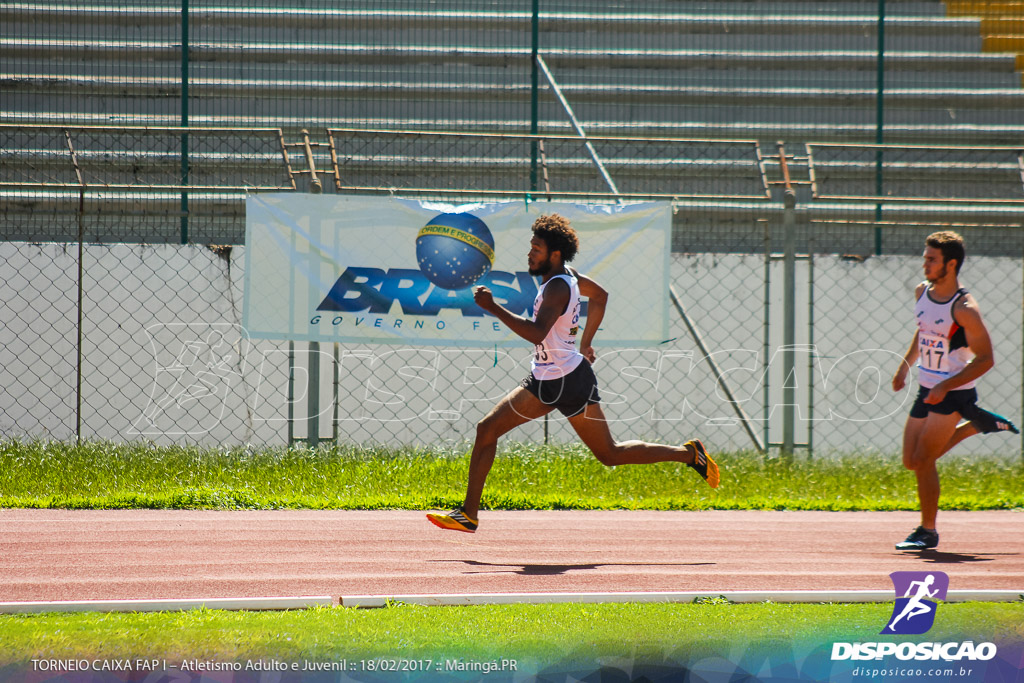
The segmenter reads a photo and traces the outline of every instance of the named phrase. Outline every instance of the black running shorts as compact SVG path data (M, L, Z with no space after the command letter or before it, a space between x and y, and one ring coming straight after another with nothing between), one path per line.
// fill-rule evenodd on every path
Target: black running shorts
M572 417L582 412L588 404L600 403L596 377L589 361L583 358L578 367L563 377L547 380L537 380L532 373L521 382L521 386L528 390L545 404L556 408L567 417Z
M945 415L957 413L964 417L968 417L973 414L978 397L975 389L953 390L948 392L945 398L938 404L926 404L924 400L931 389L922 386L910 411L910 418L926 418L930 412Z

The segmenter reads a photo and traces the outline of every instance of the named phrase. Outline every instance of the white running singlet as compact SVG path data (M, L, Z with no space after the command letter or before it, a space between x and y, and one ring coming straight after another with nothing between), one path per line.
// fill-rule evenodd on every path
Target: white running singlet
M918 377L920 385L926 388L931 388L948 378L959 373L974 356L968 347L964 330L955 321L953 315L953 305L961 298L967 295L967 291L961 287L947 302L937 302L931 298L930 287L926 284L926 289L915 305L915 313L918 329ZM973 388L976 382L972 381L955 388L961 390Z
M561 279L566 281L570 288L570 296L565 311L558 317L542 343L535 346L531 367L532 375L539 380L556 379L565 376L577 368L584 357L576 348L576 339L578 331L581 305L578 280L571 272L567 275L558 275L551 278L540 287L534 302L534 320L539 311L546 287L554 280Z

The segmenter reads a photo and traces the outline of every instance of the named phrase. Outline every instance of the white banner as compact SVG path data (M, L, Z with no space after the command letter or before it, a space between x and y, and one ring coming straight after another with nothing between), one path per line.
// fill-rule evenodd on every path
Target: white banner
M619 206L505 203L456 206L388 198L275 193L251 195L246 202L246 261L243 324L251 338L333 342L509 346L525 342L473 303L472 287L483 284L492 290L496 301L519 315L531 316L539 279L528 274L526 260L533 222L541 214L558 213L568 218L580 237L580 250L571 265L610 291L608 309L594 343L602 345L651 345L667 339L671 204L664 202Z

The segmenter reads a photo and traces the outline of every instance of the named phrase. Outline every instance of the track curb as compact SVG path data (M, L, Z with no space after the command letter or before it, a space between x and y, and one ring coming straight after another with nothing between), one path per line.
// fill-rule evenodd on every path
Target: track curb
M397 603L433 606L586 603L691 603L706 600L724 599L734 603L776 602L781 603L852 603L891 602L895 599L892 591L852 590L829 590L825 591L711 591L588 593L515 593L493 594L407 595L382 596L376 595L344 596L340 598L340 606L370 608L386 606L390 603ZM945 602L979 601L984 602L1012 602L1024 599L1024 589L1018 590L949 590Z
M547 604L614 604L618 603L681 604L719 600L735 603L891 603L894 599L892 591L854 590L813 591L726 591L571 593L502 593L386 595L319 596L142 600L94 600L72 601L0 602L0 614L31 614L69 612L170 612L204 608L231 611L265 611L306 609L316 606L337 606L355 608L380 608L396 604L407 604L427 606L463 606ZM1016 590L949 590L945 602L1014 602L1024 600L1024 589Z
M315 606L333 606L337 600L330 596L299 596L294 597L215 598L146 600L100 600L33 602L0 602L0 614L31 614L55 612L154 612L191 610L203 608L234 611L241 610L264 611L298 609L304 609Z

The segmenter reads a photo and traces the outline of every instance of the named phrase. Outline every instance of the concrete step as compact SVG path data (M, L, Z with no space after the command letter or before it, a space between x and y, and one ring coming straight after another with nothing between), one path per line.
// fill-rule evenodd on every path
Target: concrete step
M323 80L196 78L190 80L189 89L193 98L235 97L284 98L342 98L350 99L395 97L428 99L442 92L453 100L486 98L490 100L530 100L531 86L527 83L464 82L341 81ZM824 107L873 106L877 93L874 88L734 87L656 85L614 85L561 83L561 90L574 102L677 103L715 105L733 104L798 106L810 103ZM78 94L90 97L113 95L146 98L172 97L180 94L180 79L169 77L136 77L0 73L0 88L10 94L21 92ZM887 107L1020 108L1024 103L1024 90L1012 88L892 88L885 91Z
M831 14L809 11L805 14L773 14L748 11L715 13L701 12L589 12L569 11L541 12L541 30L549 32L592 32L691 33L727 34L744 33L835 33L876 31L876 6L863 14ZM284 8L280 7L218 7L190 9L190 26L217 25L272 26L277 30L295 26L334 30L366 27L443 28L453 31L474 30L531 31L532 14L524 11L470 11ZM130 28L145 25L177 26L181 20L180 10L167 7L81 5L72 9L64 5L12 2L0 6L0 23L28 22L37 25L48 23L100 24ZM888 16L886 26L887 33L946 34L976 29L978 22L974 17ZM807 7L820 11L821 5Z
M403 63L384 65L356 64L315 64L292 62L269 65L241 65L224 62L194 62L190 69L190 85L221 81L264 83L268 75L276 81L394 83L414 88L425 81L440 87L434 97L452 100L451 90L475 82L529 84L530 80L529 62L521 59L517 64L505 66L450 63L424 65ZM697 66L653 70L633 68L623 65L594 68L547 62L558 83L580 87L652 86L657 87L720 87L757 89L787 87L833 89L840 83L843 89L875 90L878 86L877 66L873 64L858 68L846 68L837 61L835 68L758 68L755 62L751 68L704 68ZM1000 61L989 61L989 69L904 69L889 61L884 83L886 89L1018 89L1021 80L1014 69L1015 57L1008 56ZM76 60L60 61L36 58L18 62L18 78L54 83L54 79L70 79L77 82L110 76L110 67L105 64L84 65ZM117 69L117 79L142 82L155 77L180 83L180 66L170 61L159 62L138 60ZM67 92L85 92L83 88L68 86ZM39 86L50 91L62 85ZM108 89L95 94L110 94ZM540 85L547 88L546 79Z
M229 42L190 42L189 57L192 64L206 62L289 63L393 65L410 64L465 64L483 66L505 65L514 60L529 60L532 52L528 47L456 47L439 45L389 46L365 44L341 45L311 45L307 43ZM824 50L580 49L548 48L540 52L552 68L730 69L743 68L761 70L786 69L811 70L826 69L877 70L877 50ZM9 38L0 45L0 57L11 59L82 60L122 59L129 51L136 60L166 60L180 65L181 45L173 40L122 40ZM1015 56L1007 54L983 54L973 51L889 51L884 55L887 70L957 71L1013 70Z
M750 119L733 123L720 121L686 120L681 119L664 121L599 119L584 122L590 135L665 137L751 138L772 143L778 140L801 142L814 140L822 142L873 141L876 135L875 123L857 124L758 121ZM287 136L295 137L303 128L313 132L333 127L342 128L394 129L481 132L502 132L512 134L529 134L530 122L525 119L469 119L409 118L401 121L391 118L370 119L301 117L292 115L270 118L258 116L198 116L190 118L192 125L203 127L230 126L239 128L280 126ZM885 140L895 144L967 144L990 145L1024 139L1024 124L980 125L961 123L949 123L940 125L888 124L884 130ZM156 127L177 126L181 115L123 114L48 111L28 112L0 109L0 120L14 124L55 124L74 127L105 125ZM563 117L541 119L538 124L541 134L573 134L571 123Z

